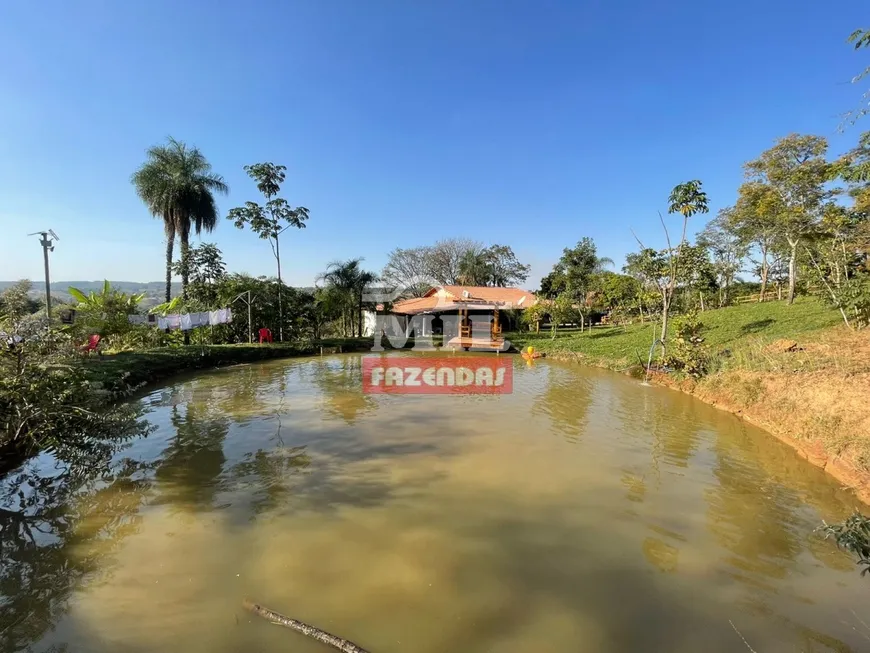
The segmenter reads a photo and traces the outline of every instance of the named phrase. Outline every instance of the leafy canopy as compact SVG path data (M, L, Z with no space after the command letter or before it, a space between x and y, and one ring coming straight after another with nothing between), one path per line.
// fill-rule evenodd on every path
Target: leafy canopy
M702 182L698 180L693 180L678 185L673 189L669 197L669 213L681 213L686 219L696 214L701 213L705 214L709 212L707 195L702 189Z
M227 217L238 229L243 229L247 226L262 239L277 240L281 233L291 227L302 229L309 217L309 210L304 207L293 208L285 199L276 197L285 178L286 166L269 163L260 163L243 167L248 175L255 180L258 189L267 199L265 206L248 200L244 206L231 209Z
M167 235L171 237L178 233L184 236L192 229L197 233L213 230L217 222L218 211L214 193L225 194L230 190L221 176L213 172L210 164L199 149L169 137L166 144L152 146L146 151L147 160L132 176L131 180L140 199L145 203L152 215L163 219Z

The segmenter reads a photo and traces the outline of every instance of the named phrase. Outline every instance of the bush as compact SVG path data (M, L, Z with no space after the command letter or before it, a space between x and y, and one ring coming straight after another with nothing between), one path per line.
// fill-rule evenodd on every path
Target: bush
M131 406L116 406L111 411L103 410L104 397L91 386L76 359L80 356L67 333L55 331L49 332L43 320L31 320L17 324L13 331L10 325L1 326L7 333L0 347L0 461L0 467L8 468L20 458L44 450L50 450L59 460L73 465L87 457L109 455L115 443L142 434L145 428Z
M701 335L705 325L699 319L697 312L693 310L674 319L674 336L668 345L664 365L680 371L696 378L706 375L709 366L709 354L703 345L704 339Z
M153 326L143 325L131 325L126 331L112 335L105 340L105 349L111 352L136 351L183 344L183 333L177 330L168 333Z
M857 565L865 567L861 572L862 576L870 570L870 519L857 512L841 523L829 525L825 523L818 529L828 538L833 537L838 547L848 551L857 557Z

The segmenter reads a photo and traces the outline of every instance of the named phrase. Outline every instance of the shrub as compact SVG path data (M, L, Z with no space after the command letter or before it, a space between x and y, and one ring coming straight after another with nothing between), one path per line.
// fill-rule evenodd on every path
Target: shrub
M704 339L701 335L704 327L697 314L694 310L674 319L674 337L668 345L664 365L698 378L706 374L709 364L709 356L703 344Z
M825 522L818 530L824 534L826 539L832 537L839 548L847 550L858 558L857 564L865 567L861 572L862 576L870 570L870 519L856 512L842 523L829 525Z
M60 461L74 464L85 456L108 455L114 443L143 433L144 426L138 419L139 415L129 406L117 406L109 411L101 409L105 398L95 391L76 359L79 355L68 334L56 331L48 331L43 320L30 320L18 324L13 331L9 325L2 325L7 334L0 347L0 467L7 467L19 457L29 455L41 450L50 450Z

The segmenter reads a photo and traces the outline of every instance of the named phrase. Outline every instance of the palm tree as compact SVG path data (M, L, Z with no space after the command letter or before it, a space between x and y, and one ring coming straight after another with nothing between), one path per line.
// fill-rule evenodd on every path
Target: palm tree
M668 271L667 282L662 287L662 315L661 340L663 348L667 338L667 334L669 310L677 282L680 259L686 239L686 234L688 219L697 214L705 214L709 212L707 194L702 189L702 182L698 180L692 180L679 184L674 187L669 196L668 214L680 213L683 217L683 226L681 239L676 250L672 247L669 234L663 219L661 219L668 245Z
M361 265L363 258L335 261L329 264L326 271L319 275L318 279L325 282L331 290L341 298L343 327L345 334L350 330L350 336L354 335L354 321L356 324L358 337L362 335L363 327L363 312L364 304L363 297L365 288L378 278L374 273L362 269Z
M593 271L596 274L600 274L606 271L608 267L614 267L615 263L613 259L609 257L604 256L596 258Z
M459 263L459 276L458 280L461 284L469 286L484 286L489 285L493 275L487 250L469 249L462 257Z
M187 293L188 278L187 262L191 228L198 236L202 231L211 232L217 224L218 212L214 193L226 194L229 189L221 176L212 172L211 166L199 149L169 137L166 144L152 146L146 151L147 161L132 175L131 180L139 197L147 206L152 215L162 219L166 236L166 302L171 300L172 259L175 236L179 238L181 247L183 296Z

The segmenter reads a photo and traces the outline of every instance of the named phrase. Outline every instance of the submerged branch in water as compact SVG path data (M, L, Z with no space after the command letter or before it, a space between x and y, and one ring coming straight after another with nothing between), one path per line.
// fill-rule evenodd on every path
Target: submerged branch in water
M285 626L345 653L369 653L368 651L345 639L336 636L300 621L295 620L246 599L242 602L245 609L274 623Z

